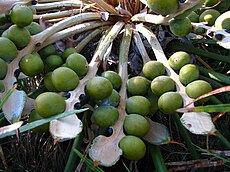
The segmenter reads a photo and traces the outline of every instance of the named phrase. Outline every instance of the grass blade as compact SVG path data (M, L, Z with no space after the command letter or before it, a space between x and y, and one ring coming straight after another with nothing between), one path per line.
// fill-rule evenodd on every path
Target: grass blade
M76 149L74 149L74 151L87 165L88 166L94 171L97 172L104 172L100 167L96 167L94 166L94 162L90 159L88 158Z
M189 108L183 108L177 109L177 112L183 113L188 112L230 112L230 104L219 104L217 105L212 105L200 106Z
M0 101L0 108L1 110L4 104L13 92L15 91L16 87L17 86L14 86L8 91L7 92L2 98Z

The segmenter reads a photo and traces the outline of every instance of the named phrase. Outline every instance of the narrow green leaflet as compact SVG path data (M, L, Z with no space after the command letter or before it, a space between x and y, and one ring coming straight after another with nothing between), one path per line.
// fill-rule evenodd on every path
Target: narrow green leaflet
M85 163L91 168L91 170L95 171L96 172L104 172L100 167L96 167L94 166L94 162L90 159L88 158L76 149L74 149L74 151L84 162Z
M189 112L230 112L230 104L220 104L216 105L213 105L199 106L191 108L183 108L177 109L177 112L182 112L180 113Z
M20 127L19 130L20 133L24 132L39 126L49 122L53 120L65 117L71 115L75 113L80 113L85 111L88 110L87 107L86 109L76 110L69 111L64 113L53 116L39 120L29 123ZM16 131L10 131L12 132L8 132L4 134L0 135L0 138L2 138L16 134Z
M170 138L168 130L166 126L162 124L155 122L154 123L151 119L147 118L150 124L150 127L149 132L142 138L152 144L156 145L160 145L165 144L170 141Z

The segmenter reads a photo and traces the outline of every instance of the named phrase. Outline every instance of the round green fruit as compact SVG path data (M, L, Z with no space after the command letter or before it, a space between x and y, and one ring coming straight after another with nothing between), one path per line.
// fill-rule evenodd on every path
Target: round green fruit
M146 135L150 128L150 125L147 119L144 117L138 114L129 114L129 115L125 117L124 124L124 128L125 132L129 135L133 135L139 137L144 137Z
M8 65L5 61L0 58L0 80L3 80L5 77L7 73L8 69Z
M168 58L168 63L171 68L177 71L178 70L180 70L180 68L187 64L189 64L191 60L191 56L187 53L182 51L177 51L179 52L176 52L170 56L169 60Z
M38 51L40 52L38 52L42 59L44 59L49 56L52 55L56 54L56 50L54 45L53 44L49 44L51 45L48 45L40 50Z
M113 88L113 87L110 81L107 79L103 77L97 76L96 76L91 79L90 79L86 85L86 90L89 95L90 96L94 99L97 100L101 100L107 98L112 94Z
M41 27L38 23L34 22L31 23L31 24L25 27L30 33L30 35L34 35L38 33L42 32L42 28Z
M142 71L145 77L149 79L150 80L154 79L156 77L164 74L165 72L165 67L161 62L155 61L150 61L145 64L144 65Z
M24 56L23 56L19 63L20 69L25 75L29 76L33 76L37 75L43 71L44 67L43 61L42 61L40 57L34 54L28 54Z
M78 76L85 76L87 73L89 68L88 63L85 57L82 55L78 53L74 53L72 54L71 54L67 57L66 62L66 66L73 70L77 73Z
M97 105L104 106L112 106L117 107L120 101L120 94L114 89L113 88L112 94L107 98L102 100L98 100L96 101Z
M120 88L122 80L121 79L121 78L116 72L112 71L106 71L102 73L101 76L107 79L111 82L114 89L117 90Z
M11 11L10 14L11 21L15 24L20 27L24 27L29 25L33 20L33 14L30 8L24 5L15 5Z
M186 94L190 97L195 99L202 95L207 93L211 91L212 91L212 87L211 86L208 82L201 80L197 80L195 81L194 81L190 83L186 86ZM203 99L199 102L204 102L208 100L210 98L206 99L207 98Z
M116 108L112 106L100 106L94 110L93 113L93 117L95 121L96 124L101 127L106 128L111 126L117 121L119 117L119 113L117 109L118 108Z
M58 91L53 84L52 79L52 72L50 72L46 74L44 78L44 84L47 90L53 92L58 92Z
M175 113L178 108L182 107L183 103L183 100L180 94L176 92L165 92L167 93L162 94L159 99L158 102L158 106L161 111L166 114L170 114Z
M149 100L143 96L131 96L133 97L129 97L126 102L126 109L129 114L138 114L143 116L147 116L149 114L150 110L151 104Z
M55 88L59 91L64 91L62 92L70 91L74 89L78 86L79 82L79 80L78 76L73 70L66 67L58 67L60 68L56 68L52 73L52 82Z
M144 77L140 76L137 76L133 77L129 79L128 80L126 85L128 93L131 95L145 95L150 85L150 81Z
M119 147L121 148L123 152L123 156L129 160L139 160L143 158L145 156L146 152L146 147L144 142L139 138L135 136L129 135L128 136L124 136L120 141L119 143Z
M151 88L152 92L158 96L162 95L164 93L169 91L173 91L175 87L175 82L168 76L159 76L155 78L151 83Z
M202 13L201 14L199 18L199 21L202 22L207 22L209 26L210 26L214 25L216 20L220 15L219 11L218 11L214 9L210 9L206 10Z
M179 37L183 37L189 34L192 30L192 25L190 20L186 17L187 18L179 19L171 19L169 22L169 26L170 30L174 35Z
M147 0L147 4L150 9L154 12L158 14L165 15L166 15L176 12L179 7L179 1L177 0Z
M230 30L230 11L226 11L228 12L225 12L218 17L215 22L215 27L218 29L225 29Z
M36 98L34 103L36 112L41 116L45 118L48 117L58 114L59 114L64 112L66 107L66 103L63 97L56 93L50 92L46 92L41 94Z
M186 85L191 82L198 79L199 77L199 70L196 65L192 64L188 64L184 66L180 69L179 74L179 78L180 82Z
M3 59L5 61L10 61L16 58L17 54L17 48L13 42L7 38L3 37L0 37L0 55L1 59Z
M7 38L11 40L16 46L19 49L23 48L27 45L29 44L31 37L30 33L26 28L17 26L18 25L14 25L10 26L5 32L3 32L2 36Z
M45 69L48 71L52 71L57 68L61 66L62 66L63 62L62 58L60 56L56 55L51 55L47 57L46 58L44 61Z
M46 123L42 125L34 128L33 127L32 132L36 133L40 133L47 132L49 129L49 123ZM31 113L30 113L28 122L30 123L41 119L45 119L43 117L38 114L34 109Z
M75 48L69 47L70 48L66 48L62 54L63 61L67 61L65 60L69 57L68 56L74 53L77 53Z

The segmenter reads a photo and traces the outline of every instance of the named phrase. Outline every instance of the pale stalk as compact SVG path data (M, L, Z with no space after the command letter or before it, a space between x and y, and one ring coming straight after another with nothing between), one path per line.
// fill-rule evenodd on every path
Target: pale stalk
M104 30L108 28L109 27L104 26L106 27L103 27L96 29L88 34L83 40L79 42L75 48L78 53L80 53L83 48L93 39Z
M103 58L108 48L113 41L119 33L122 28L124 24L123 22L117 22L108 33L98 47L90 63L89 64L89 70L87 74L84 78L80 80L79 85L72 91L70 91L70 96L71 97L66 100L66 112L74 109L74 107L75 103L80 102L79 97L82 94L84 94L84 90L86 85L88 81L96 75L99 65ZM76 115L72 115L67 117L59 120L55 120L50 122L50 132L53 138L58 141L63 141L71 139L76 137L82 130L82 123L78 118Z
M138 32L136 31L134 31L134 36L133 34L134 40L134 41L142 57L143 63L144 64L151 60L150 57L149 57L144 45L142 40Z
M119 14L112 5L111 5L107 3L103 0L91 0L92 2L96 2L99 6L107 12L109 12L111 14L115 15L119 15Z
M121 139L121 138L125 136L123 130L123 123L126 115L125 106L127 97L126 88L126 83L128 79L128 74L127 67L129 50L131 39L132 34L131 25L127 24L125 28L125 30L120 47L119 56L119 75L120 75L122 79L122 83L121 88L119 93L121 97L120 96L120 101L118 109L119 113L119 118L117 122L112 126L113 132L111 136L107 137L100 135L94 139L93 143L90 148L89 151L89 156L95 161L99 162L101 164L99 165L107 166L111 166L115 164L120 158L120 155L122 155L122 151L119 147L119 143Z
M41 3L39 3L34 6L37 11L42 11L54 9L59 9L64 7L69 8L78 8L82 7L82 2L80 1L76 2L78 1L62 1L58 2L44 3L39 4Z
M38 51L44 47L57 41L65 38L72 35L84 32L89 30L94 29L98 27L110 25L112 23L110 22L104 22L96 21L92 21L90 22L79 24L74 26L58 32L49 37L40 47L36 48L36 51Z
M72 9L70 10L62 11L50 13L48 13L37 15L33 15L33 20L38 20L42 19L43 20L54 19L68 17L72 15L75 15L80 13L81 12L83 11L79 9Z

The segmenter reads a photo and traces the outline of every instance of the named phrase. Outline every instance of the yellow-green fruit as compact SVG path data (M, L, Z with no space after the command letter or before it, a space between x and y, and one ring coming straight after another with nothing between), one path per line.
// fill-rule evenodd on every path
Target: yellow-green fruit
M121 78L116 72L112 71L106 71L102 73L101 76L109 80L112 84L114 89L117 90L120 88L122 80L121 79Z
M90 97L91 96L93 99L100 100L107 98L112 94L113 88L112 84L111 83L108 79L104 78L105 77L96 76L89 80L87 84L86 85L86 90Z
M3 59L5 61L10 61L16 58L17 54L17 48L13 42L7 38L3 37L0 37L0 55L1 59Z
M159 76L155 78L151 83L151 88L152 92L158 96L162 95L164 93L169 91L173 91L175 87L175 82L168 76Z
M24 27L29 25L33 20L33 14L30 8L24 5L15 5L11 11L10 13L10 17L13 23L20 27Z
M212 91L212 89L211 85L207 82L203 80L197 80L195 81L194 81L190 83L186 86L186 94L190 97L195 99L202 95L207 93L211 91ZM208 100L206 97L205 99L203 99L199 102L204 102Z
M204 4L206 7L210 7L213 6L219 2L219 0L205 0Z
M153 114L157 112L158 108L158 102L157 104L159 97L150 90L152 89L149 89L145 97L149 100L151 105L150 108L150 114Z
M228 11L222 14L216 19L215 23L215 27L218 29L225 29L230 30L230 11Z
M49 123L46 123L42 125L34 128L31 130L35 133L40 133L47 132L49 129ZM28 122L30 123L41 119L45 119L43 117L38 114L34 109L31 113L30 113Z
M145 95L148 90L148 89L150 85L150 81L144 77L140 76L137 76L133 77L129 79L128 80L126 85L128 93L131 95Z
M120 141L119 143L119 147L121 148L123 152L123 156L129 160L139 160L145 156L146 152L146 147L144 142L139 138L135 136L129 135L128 136L124 136Z
M220 15L219 11L218 11L214 9L210 9L206 10L202 13L201 14L199 18L199 21L202 22L207 22L209 26L210 26L214 25L216 20Z
M174 35L179 37L183 37L189 34L192 30L192 25L190 20L186 17L187 18L179 19L171 19L169 22L169 26L170 30Z
M176 92L167 92L163 94L162 94L159 99L158 102L158 106L161 111L166 114L171 114L175 112L178 108L182 107L183 103L183 100L180 94Z
M29 76L33 76L37 75L43 71L44 67L43 61L41 59L38 55L32 54L28 54L24 56L23 56L19 63L20 69L25 75Z
M82 55L78 53L74 53L70 55L69 55L66 60L66 63L67 67L68 67L76 72L78 76L85 76L87 74L89 67L88 68L88 63L85 57Z
M180 69L179 74L179 78L180 82L186 85L191 82L198 79L199 77L199 70L196 65L192 64L188 64L184 66Z
M0 58L0 80L3 80L5 77L7 73L8 69L8 65L5 61Z
M116 108L112 106L100 106L94 110L93 114L92 114L96 124L101 127L107 128L107 127L111 126L117 121L119 117L119 113L117 109L118 108Z
M144 137L146 135L150 128L150 125L147 119L144 117L138 114L129 114L129 115L125 117L124 124L124 128L125 132L129 135L133 135L139 137Z
M52 79L52 72L50 72L46 74L44 78L44 84L47 90L53 92L58 92L58 91L53 84Z
M41 26L37 23L36 22L32 22L31 24L25 27L30 33L32 35L34 35L41 32L42 30Z
M78 85L79 84L79 80L78 76L73 70L66 67L60 67L56 69L52 72L52 82L55 88L59 91L64 91L62 92L69 91L75 89Z
M158 14L165 15L166 15L176 12L179 7L179 1L177 0L147 0L147 4L150 9L154 12Z
M36 15L37 11L35 7L31 5L32 6L28 6L34 15L35 13Z
M154 79L156 77L164 74L165 72L165 67L161 62L155 61L150 61L145 64L144 65L142 71L145 77L149 79L150 80Z
M2 36L7 38L11 40L16 46L16 47L20 49L25 47L30 41L31 37L30 33L26 28L17 26L18 25L14 25L10 26L5 32L3 32Z
M41 116L45 118L48 117L64 112L66 107L66 103L63 97L56 93L50 92L46 92L41 94L36 98L34 103L36 112Z
M56 55L51 55L47 57L46 58L44 61L45 69L48 71L52 71L57 68L61 66L62 66L63 62L62 58L60 56Z
M75 48L69 47L71 48L66 48L62 54L63 61L67 61L65 60L69 57L68 56L74 53L77 53Z
M56 54L56 50L54 45L53 44L49 44L51 45L48 45L40 50L39 50L38 54L39 53L42 59L44 59L49 56L52 55Z
M151 105L150 101L145 97L143 96L131 96L133 97L129 97L126 102L126 109L129 114L138 114L143 116L147 116L149 114Z
M171 68L177 71L178 70L185 65L190 63L191 59L191 57L188 53L181 51L177 51L179 52L175 52L173 55L172 54L168 60L168 63Z

